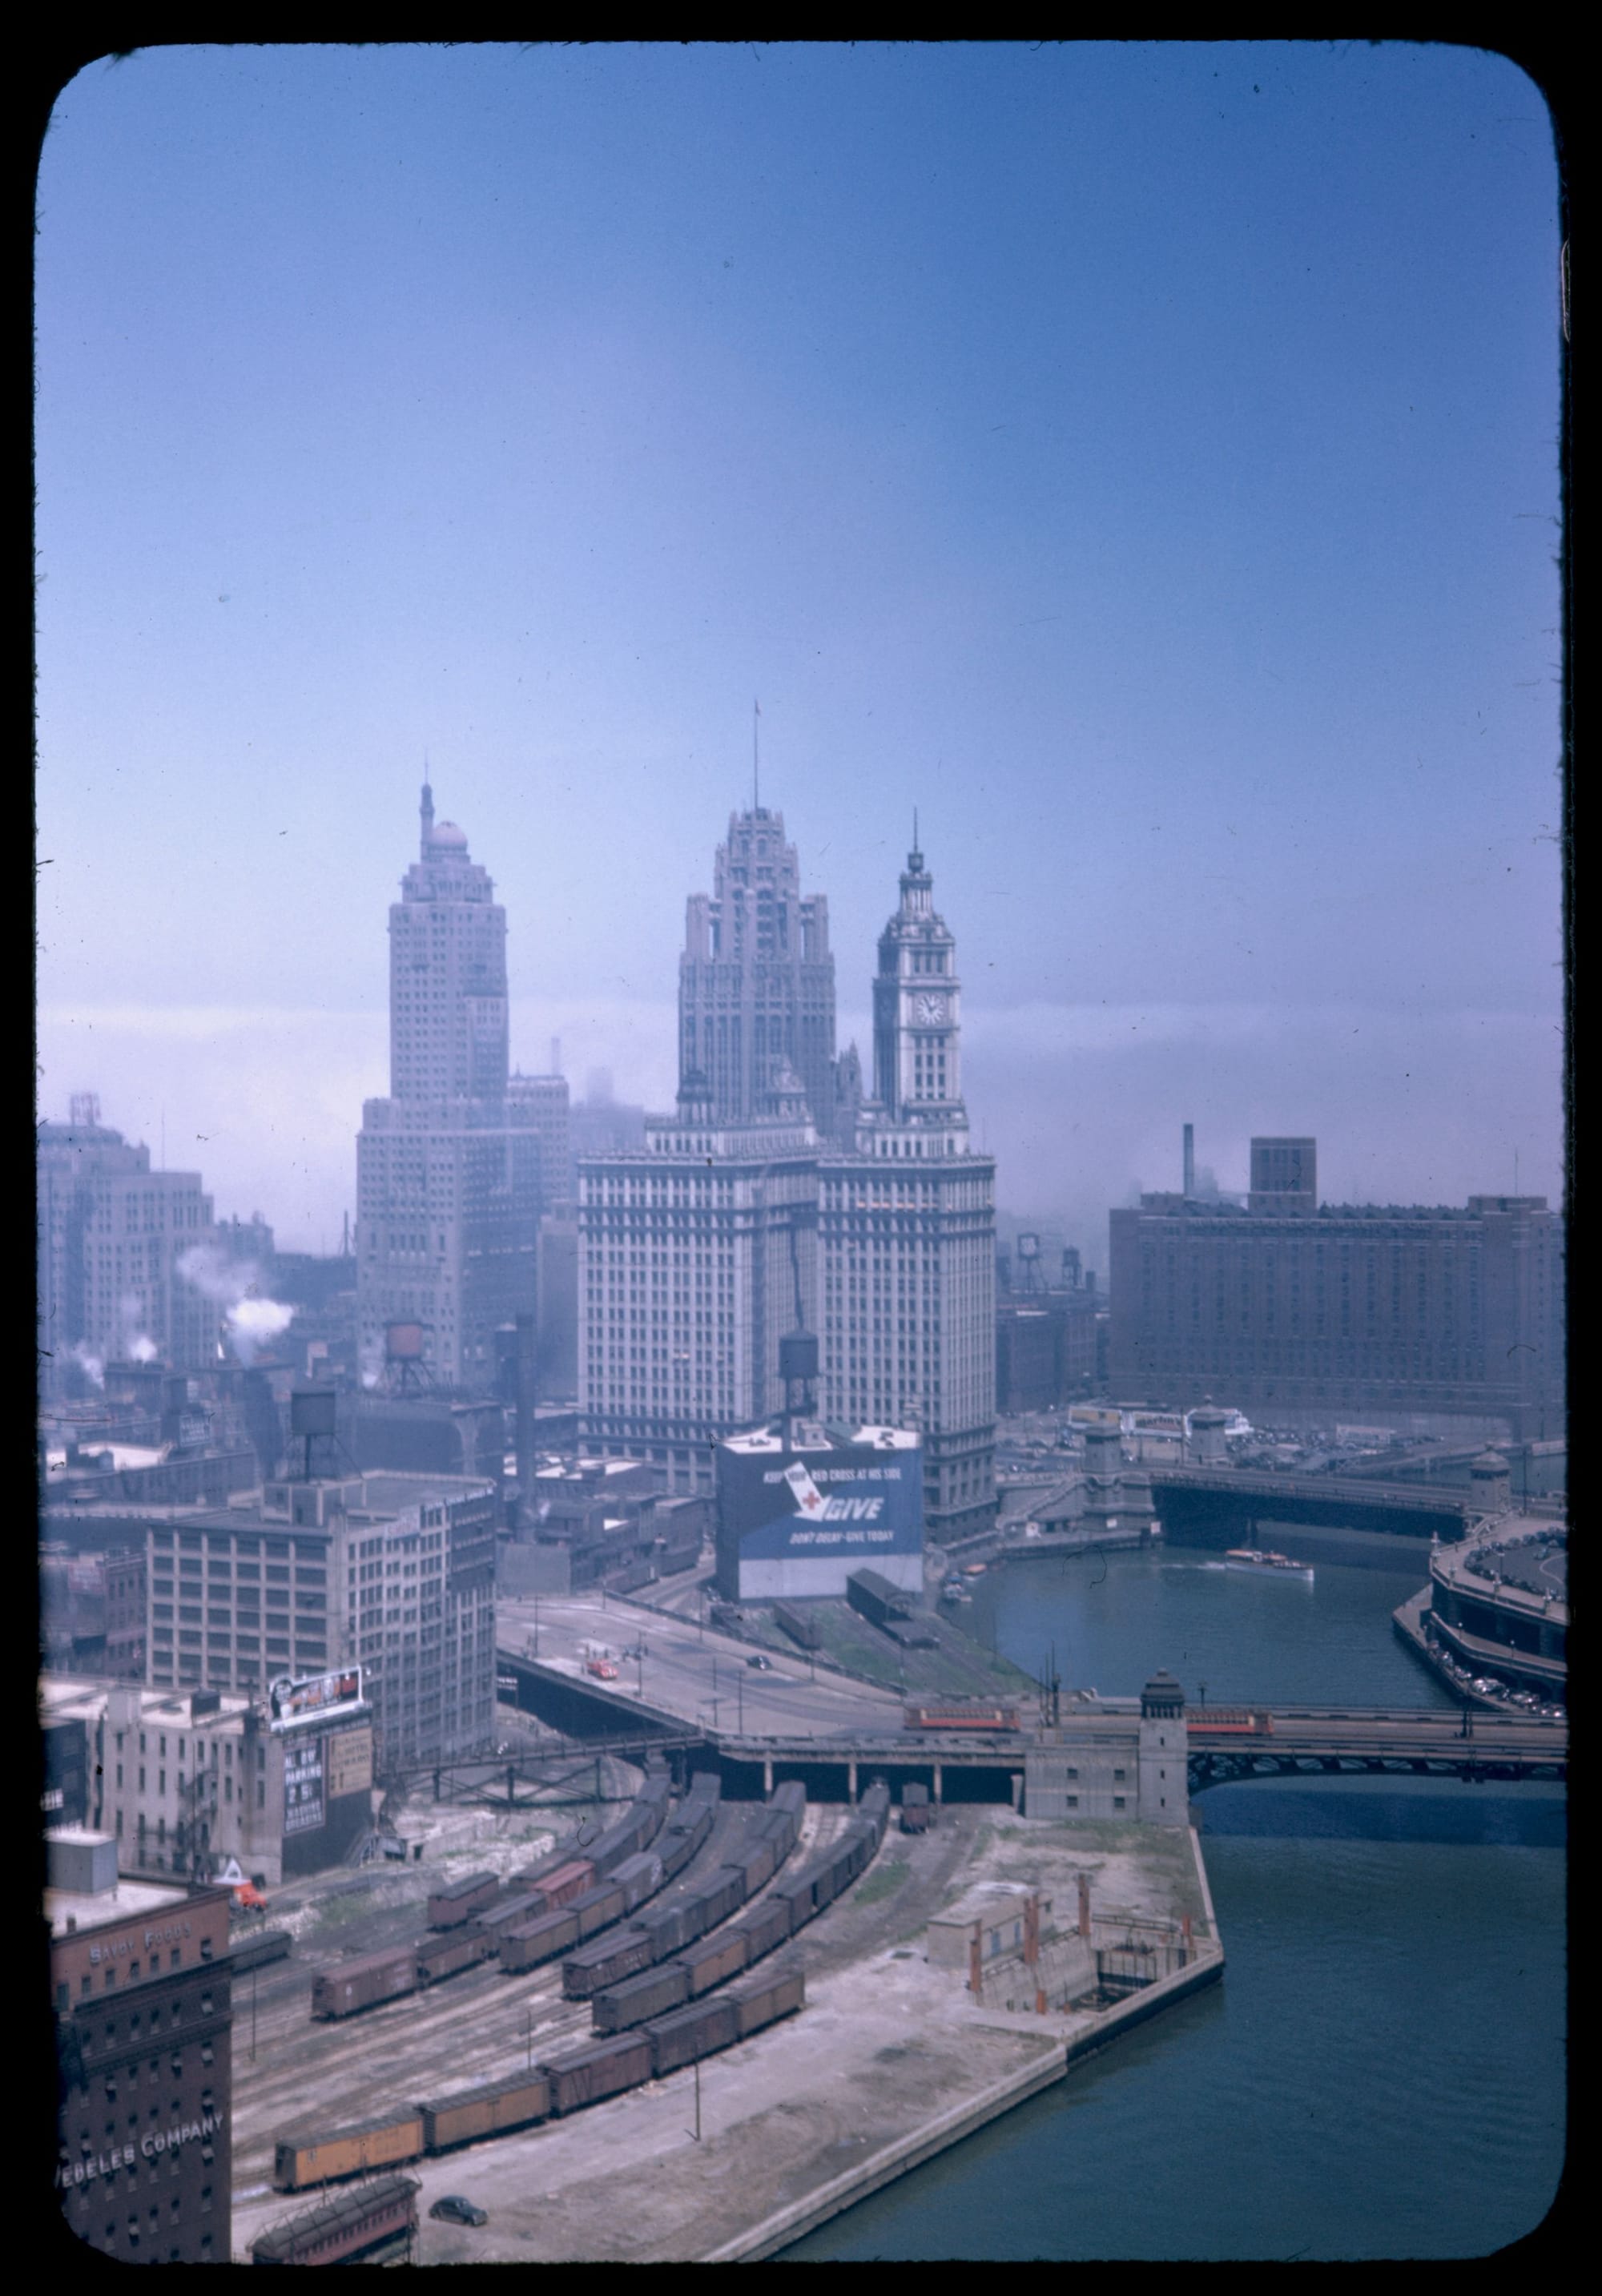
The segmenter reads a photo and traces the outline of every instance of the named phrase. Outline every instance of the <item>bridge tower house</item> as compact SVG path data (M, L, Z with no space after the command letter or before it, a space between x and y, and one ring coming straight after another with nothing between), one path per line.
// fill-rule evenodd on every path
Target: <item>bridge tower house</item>
M1167 1670L1159 1670L1147 1683L1141 1693L1139 1744L1138 1815L1142 1823L1181 1826L1188 1824L1188 1735L1183 1688Z

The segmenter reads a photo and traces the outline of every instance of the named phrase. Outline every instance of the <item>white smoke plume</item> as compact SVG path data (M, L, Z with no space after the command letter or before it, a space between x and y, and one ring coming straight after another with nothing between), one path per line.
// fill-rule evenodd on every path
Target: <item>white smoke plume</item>
M380 1383L383 1372L384 1352L381 1343L376 1340L368 1340L362 1344L359 1354L359 1363L361 1384L364 1390L376 1389Z
M293 1318L294 1308L260 1295L258 1288L260 1271L255 1261L231 1259L212 1245L196 1244L182 1254L176 1264L178 1274L193 1288L223 1308L227 1338L239 1362L247 1367L253 1363L257 1349L283 1332Z
M74 1343L70 1352L72 1359L78 1363L92 1383L98 1389L104 1388L104 1366L102 1358L94 1353L84 1341Z
M133 1361L142 1364L147 1364L156 1359L159 1351L155 1342L147 1334L141 1332L135 1337L129 1344L128 1354Z

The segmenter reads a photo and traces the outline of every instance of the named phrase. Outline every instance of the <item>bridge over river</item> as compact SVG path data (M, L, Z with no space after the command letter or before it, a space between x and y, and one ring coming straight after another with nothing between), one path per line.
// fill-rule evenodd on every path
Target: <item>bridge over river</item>
M1275 1708L1218 1710L1189 1708L1186 1715L1190 1791L1214 1784L1257 1776L1389 1772L1513 1781L1567 1778L1567 1722L1443 1709Z
M1467 1489L1432 1488L1415 1483L1384 1483L1369 1478L1305 1475L1271 1470L1154 1464L1148 1469L1158 1514L1170 1536L1181 1541L1231 1543L1259 1519L1320 1527L1361 1529L1426 1539L1436 1533L1448 1544L1462 1539L1481 1514L1475 1494Z

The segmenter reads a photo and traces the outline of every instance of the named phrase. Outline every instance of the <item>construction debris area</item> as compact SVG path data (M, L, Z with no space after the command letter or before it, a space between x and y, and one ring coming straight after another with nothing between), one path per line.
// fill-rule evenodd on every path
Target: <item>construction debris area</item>
M1032 1821L995 1808L945 1808L928 1831L887 1833L874 1861L786 1949L805 1975L801 2013L707 2059L563 2118L419 2161L417 2261L693 2261L767 2255L1068 2071L1075 2055L1108 2039L1126 2020L1216 1976L1222 1964L1197 1844L1189 1831L1106 1822ZM386 2003L331 2028L310 2021L310 1979L337 1932L309 1904L293 1960L261 1975L253 2062L245 1980L235 1991L235 2253L287 2212L268 2180L274 2139L291 2122L339 2126L398 2102L501 2077L589 2032L588 2005L566 2001L554 1970L509 1976L488 1962L408 2000ZM353 1954L372 1950L421 1920L421 1890L528 1854L529 1817L460 1812L428 1838L423 1860L374 1877L364 1917L348 1899L337 1943ZM795 1857L812 1857L852 1824L846 1806L809 1805ZM427 2210L445 2194L465 2194L488 2218L481 2227L431 2221ZM607 1789L625 1799L632 1785L619 1764ZM734 1824L740 1805L725 1804L719 1824Z

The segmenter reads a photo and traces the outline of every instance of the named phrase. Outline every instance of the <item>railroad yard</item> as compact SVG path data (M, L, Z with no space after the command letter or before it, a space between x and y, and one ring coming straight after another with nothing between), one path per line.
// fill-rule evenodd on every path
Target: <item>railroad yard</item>
M1184 1830L1034 1822L970 1805L942 1812L934 1830L909 1836L892 1826L850 1885L752 1973L803 1972L805 2006L741 2042L578 2112L405 2164L420 2185L418 2261L690 2260L766 2252L1040 2083L1059 2077L1070 2050L1126 2013L1106 2001L1070 2007L1061 1984L1047 2014L1025 1997L1021 1962L997 1965L976 1999L962 1972L928 1961L929 1919L985 1889L1036 1890L1052 1900L1059 1939L1074 1931L1083 1876L1103 1943L1117 1927L1173 1938L1189 1917L1190 1974L1220 1960L1197 1852ZM643 1775L611 1762L605 1809L443 1816L420 1863L320 1878L274 1921L297 1936L291 1956L235 1979L233 2253L247 2261L251 2242L318 2196L274 2189L274 2146L287 2134L338 2130L512 2077L593 2041L593 2003L564 1998L561 1959L510 1976L492 1958L431 1987L325 2023L311 2019L315 1972L424 1937L428 1894L473 1872L519 1870L584 1823L584 1839L625 1814ZM862 1828L845 1805L808 1805L791 1855L743 1910L750 1911ZM680 1884L694 1888L733 1855L761 1806L723 1802ZM479 2228L429 2220L428 2207L445 2194L465 2194L488 2214ZM1028 1986L1060 1974L1071 1939L1046 1946Z

